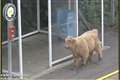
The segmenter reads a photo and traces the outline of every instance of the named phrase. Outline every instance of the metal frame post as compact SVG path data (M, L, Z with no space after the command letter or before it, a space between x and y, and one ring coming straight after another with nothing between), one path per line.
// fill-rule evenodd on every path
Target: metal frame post
M40 33L40 0L37 0L37 29Z
M12 78L12 41L8 39L8 73L9 75L8 80L11 80ZM9 22L7 22L8 27L9 26Z
M49 31L48 29L49 33L49 37L48 35L49 39L48 37L49 41L49 67L52 67L52 36L51 23L51 0L48 0L48 25Z
M8 70L9 78L7 79L11 80L12 78L12 42L10 41L8 41Z
M104 2L105 1L101 0L101 20L102 32L102 47L104 47Z
M18 34L19 48L19 65L20 75L20 79L23 79L23 62L22 49L22 35L21 22L21 0L19 0L17 1L18 15Z
M76 0L76 18L77 30L77 37L79 35L78 26L79 25L78 22L78 0Z

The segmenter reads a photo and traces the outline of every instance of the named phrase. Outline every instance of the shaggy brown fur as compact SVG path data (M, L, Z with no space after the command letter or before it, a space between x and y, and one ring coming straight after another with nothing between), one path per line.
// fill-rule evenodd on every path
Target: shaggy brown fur
M72 38L67 37L66 39L65 37L65 42L66 48L69 48L72 52L74 60L74 63L77 68L79 65L80 60L82 60L82 63L85 64L87 64L85 63L89 60L87 59L91 59L92 54L93 56L93 51L95 51L99 56L99 60L103 59L102 58L102 52L101 43L98 37L98 33L97 29L93 29L93 30L88 31L84 33L80 36Z

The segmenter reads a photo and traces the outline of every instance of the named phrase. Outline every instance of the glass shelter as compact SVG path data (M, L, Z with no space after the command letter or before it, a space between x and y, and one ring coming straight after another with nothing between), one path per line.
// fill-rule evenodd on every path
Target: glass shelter
M15 24L17 28L16 36L14 39L13 44L13 63L13 71L17 73L20 77L21 78L23 78L23 73L25 74L34 73L29 75L38 74L39 72L43 72L46 69L53 67L54 65L60 63L58 62L63 62L67 59L71 58L72 56L70 51L65 48L64 39L67 37L74 37L78 36L84 32L84 30L82 31L83 28L80 26L82 25L81 20L82 19L85 25L85 19L82 15L82 10L78 4L82 4L83 3L79 0L30 0L33 2L32 3L28 0L18 0L14 2L17 8L17 15L16 19ZM100 25L102 45L104 46L104 9L103 0L101 0L101 4L100 9L101 13L100 14ZM7 37L5 37L2 44L5 46L3 50L3 53L6 53L2 56L6 56L7 54L6 49L7 49L7 46L5 44L9 43L8 42L6 38ZM32 71L29 71L34 67L36 68ZM2 60L6 62L8 61L4 60ZM16 57L14 57L14 56L18 56ZM7 66L7 64L4 65ZM28 17L31 16L33 17ZM38 66L40 67L35 67Z

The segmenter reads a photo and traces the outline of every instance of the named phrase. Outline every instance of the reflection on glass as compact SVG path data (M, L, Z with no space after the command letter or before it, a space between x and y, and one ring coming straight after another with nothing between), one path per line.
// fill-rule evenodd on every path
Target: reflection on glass
M76 0L52 0L51 4L52 8L52 15L51 13L52 17L51 15L52 19L52 45L53 57L53 61L55 61L56 60L67 56L70 55L70 51L65 48L65 46L64 41L65 37L69 36L73 37L77 35L76 16L75 1ZM68 2L69 1L71 2Z

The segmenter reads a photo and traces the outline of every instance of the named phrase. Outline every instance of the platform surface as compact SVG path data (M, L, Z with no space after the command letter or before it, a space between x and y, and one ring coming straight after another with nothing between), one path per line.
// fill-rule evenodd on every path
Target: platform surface
M103 61L99 62L95 61L97 60L97 56L93 56L93 57L92 61L94 62L89 63L84 67L80 68L78 72L77 73L73 70L70 70L73 68L73 64L72 62L66 66L63 67L54 71L43 76L37 78L37 80L44 79L58 79L62 80L61 79L65 80L63 79L73 80L77 79L82 80L94 80L105 75L106 74L108 74L118 69L118 33L114 32L115 31L107 30L109 31L105 31L105 46L110 46L110 48L106 48L103 52ZM116 77L117 79L117 76Z
M73 65L72 61L70 64L69 64L63 67L52 72L42 76L43 77L39 77L35 80L46 79L44 80L49 79L94 79L98 78L102 76L118 69L118 33L110 30L105 32L105 46L110 46L110 48L104 50L103 53L103 59L101 62L97 62L97 55L93 56L92 62L87 64L85 67L80 68L77 74L76 73L73 69L72 71ZM34 76L41 73L43 71L49 68L48 65L48 36L49 35L40 33L38 34L34 35L30 37L23 39L23 64L24 74L28 76ZM53 60L55 60L66 56L69 55L69 51L64 48L64 44L63 42L59 42L59 40L54 39L53 50ZM13 72L19 72L19 64L18 59L19 61L18 52L18 43L16 40L13 45ZM3 53L3 65L4 69L7 69L7 46L4 46L2 51Z

